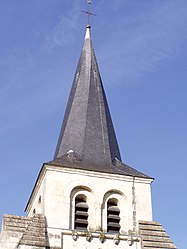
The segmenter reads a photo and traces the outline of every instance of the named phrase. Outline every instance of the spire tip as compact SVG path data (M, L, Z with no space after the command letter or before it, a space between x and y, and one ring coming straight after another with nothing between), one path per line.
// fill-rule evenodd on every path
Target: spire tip
M89 39L90 37L90 32L91 26L89 25L87 25L86 32L85 39Z

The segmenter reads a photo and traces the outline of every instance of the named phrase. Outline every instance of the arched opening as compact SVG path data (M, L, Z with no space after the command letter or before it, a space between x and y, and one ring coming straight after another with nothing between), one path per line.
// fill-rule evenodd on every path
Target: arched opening
M86 202L86 196L81 194L80 194L76 196L75 201L75 212L74 225L74 229L81 230L87 230L88 224L88 206Z
M119 213L120 215L120 209L118 207L118 200L114 198L112 198L107 201L107 232L110 233L119 233L120 229L120 218Z

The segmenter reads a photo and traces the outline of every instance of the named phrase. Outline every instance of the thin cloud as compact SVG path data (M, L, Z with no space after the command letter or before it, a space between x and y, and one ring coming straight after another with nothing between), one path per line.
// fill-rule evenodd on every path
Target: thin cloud
M1 82L0 87L0 115L1 125L0 134L4 134L12 128L21 127L27 124L34 122L47 114L55 111L58 107L57 102L61 102L67 87L66 85L61 89L59 91L58 85L60 81L63 81L62 76L52 68L50 63L46 66L44 63L46 57L44 57L38 52L30 54L30 51L14 49L10 51L4 51L4 54L1 54L0 65Z
M103 9L101 10L105 9L106 6L110 6L110 8L112 8L116 10L119 9L119 8L124 6L124 3L126 3L126 0L114 0L110 1L112 2L112 4L105 0L102 0L98 1L92 1L93 3L93 8L98 9Z
M70 43L75 40L75 34L77 31L78 24L78 20L80 16L80 3L76 2L71 6L71 10L64 15L60 15L58 18L56 23L49 33L47 35L43 44L42 45L42 49L45 53L46 51L50 52L55 48Z
M15 100L11 100L11 104L8 103L8 101L1 101L5 103L4 104L0 109L0 114L1 124L0 135L4 134L10 130L15 129L22 127L26 125L31 125L35 123L46 116L46 114L49 115L55 112L58 108L56 102L63 102L61 98L65 98L64 93L55 91L52 92L51 87L47 86L45 89L45 94L42 93L41 90L33 95L34 94L23 96L20 91L19 96L19 98L16 98L16 95L12 96Z
M120 24L122 31L118 29L113 31L109 41L105 43L104 52L100 51L102 62L101 60L102 70L107 71L112 71L112 75L108 76L113 78L115 74L117 79L121 79L125 78L129 80L133 80L144 75L144 73L153 71L158 67L166 60L175 55L175 54L181 47L186 40L187 26L187 1L158 1L157 3L153 1L152 5L149 4L149 9L141 10L138 14L136 11L136 19L133 15L131 18L131 22L133 25L130 30L124 18L124 25ZM115 63L116 67L112 67ZM117 45L118 49L115 49Z

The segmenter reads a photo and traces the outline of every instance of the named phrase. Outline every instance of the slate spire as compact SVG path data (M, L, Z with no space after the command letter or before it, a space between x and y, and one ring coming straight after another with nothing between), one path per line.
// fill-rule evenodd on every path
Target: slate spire
M66 110L54 158L54 160L61 158L68 153L73 153L79 157L81 161L88 161L92 163L101 164L112 163L115 158L120 161L121 159L120 153L111 117L101 79L90 35L90 26L87 26L86 33L82 50L75 75Z

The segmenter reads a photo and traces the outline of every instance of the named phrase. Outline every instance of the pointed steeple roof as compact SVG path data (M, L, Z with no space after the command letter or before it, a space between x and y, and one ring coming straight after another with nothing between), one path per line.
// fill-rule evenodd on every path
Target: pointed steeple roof
M119 149L108 106L100 75L90 35L90 27L87 27L86 33L82 50L71 91L68 102L56 151L55 158L58 158L71 151L79 155L82 160L89 160L90 162L107 163L111 162L116 158L121 161Z
M64 117L58 142L54 158L49 164L67 167L111 173L127 175L147 178L151 178L122 163L119 149L113 125L102 82L90 34L90 27L88 24L86 31L84 42L74 79Z

